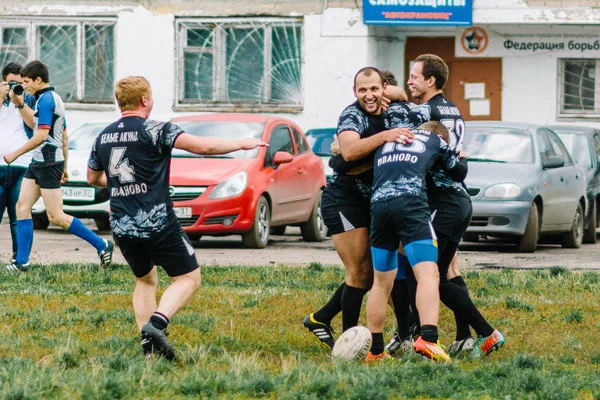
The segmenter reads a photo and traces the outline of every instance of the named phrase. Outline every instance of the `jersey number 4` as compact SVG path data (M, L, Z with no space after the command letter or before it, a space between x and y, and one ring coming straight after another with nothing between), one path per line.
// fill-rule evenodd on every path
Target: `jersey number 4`
M135 182L135 174L134 167L129 164L128 158L124 158L124 154L127 148L124 147L115 147L111 149L111 154L109 164L109 172L111 177L118 177L121 184L126 183Z

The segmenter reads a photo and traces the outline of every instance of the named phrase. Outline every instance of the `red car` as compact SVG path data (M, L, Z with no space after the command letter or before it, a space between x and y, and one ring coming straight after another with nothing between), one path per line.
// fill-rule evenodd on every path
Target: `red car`
M305 241L323 241L326 237L327 229L323 222L320 210L321 194L326 182L322 161L312 151L302 130L288 119L273 116L254 114L229 114L223 113L179 117L172 120L186 132L195 136L229 138L255 137L269 143L269 147L245 151L239 151L217 156L199 156L174 148L170 174L170 190L175 212L183 228L191 239L198 239L203 235L215 236L241 234L244 246L254 248L264 248L267 244L271 231L282 233L287 225L300 226Z

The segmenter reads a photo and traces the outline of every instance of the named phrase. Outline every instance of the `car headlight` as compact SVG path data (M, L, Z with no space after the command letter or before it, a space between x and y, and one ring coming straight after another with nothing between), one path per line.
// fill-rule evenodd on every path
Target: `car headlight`
M246 172L242 171L233 175L224 181L218 184L208 198L215 199L226 198L238 195L242 193L246 189L248 180L248 176Z
M486 190L484 196L488 198L512 198L517 197L520 193L520 187L513 183L503 183L501 184L493 185Z

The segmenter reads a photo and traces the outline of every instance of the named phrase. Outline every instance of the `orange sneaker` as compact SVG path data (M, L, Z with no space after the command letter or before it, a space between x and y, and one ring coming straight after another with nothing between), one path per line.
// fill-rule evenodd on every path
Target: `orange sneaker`
M385 352L385 351L377 355L373 355L371 351L369 351L365 359L366 364L367 363L372 363L381 361L389 359L393 358L392 357L389 353Z
M493 351L498 349L503 346L505 340L502 334L498 330L494 330L490 336L486 337L478 337L478 338L471 354L474 357L481 357L487 355Z
M439 343L435 343L426 341L419 337L414 344L414 350L419 354L427 358L436 362L441 362L450 363L451 361L450 357L446 353Z

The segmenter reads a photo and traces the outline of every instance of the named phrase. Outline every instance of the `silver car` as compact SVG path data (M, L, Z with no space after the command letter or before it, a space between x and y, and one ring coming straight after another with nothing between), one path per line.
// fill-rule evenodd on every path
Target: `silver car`
M585 173L573 161L566 148L556 133L546 127L524 123L492 122L469 122L467 126L463 147L469 162L469 173L465 181L473 203L473 218L463 240L476 240L482 236L506 237L515 238L517 252L534 252L540 236L556 236L563 247L578 248L582 243L584 212L587 208Z

